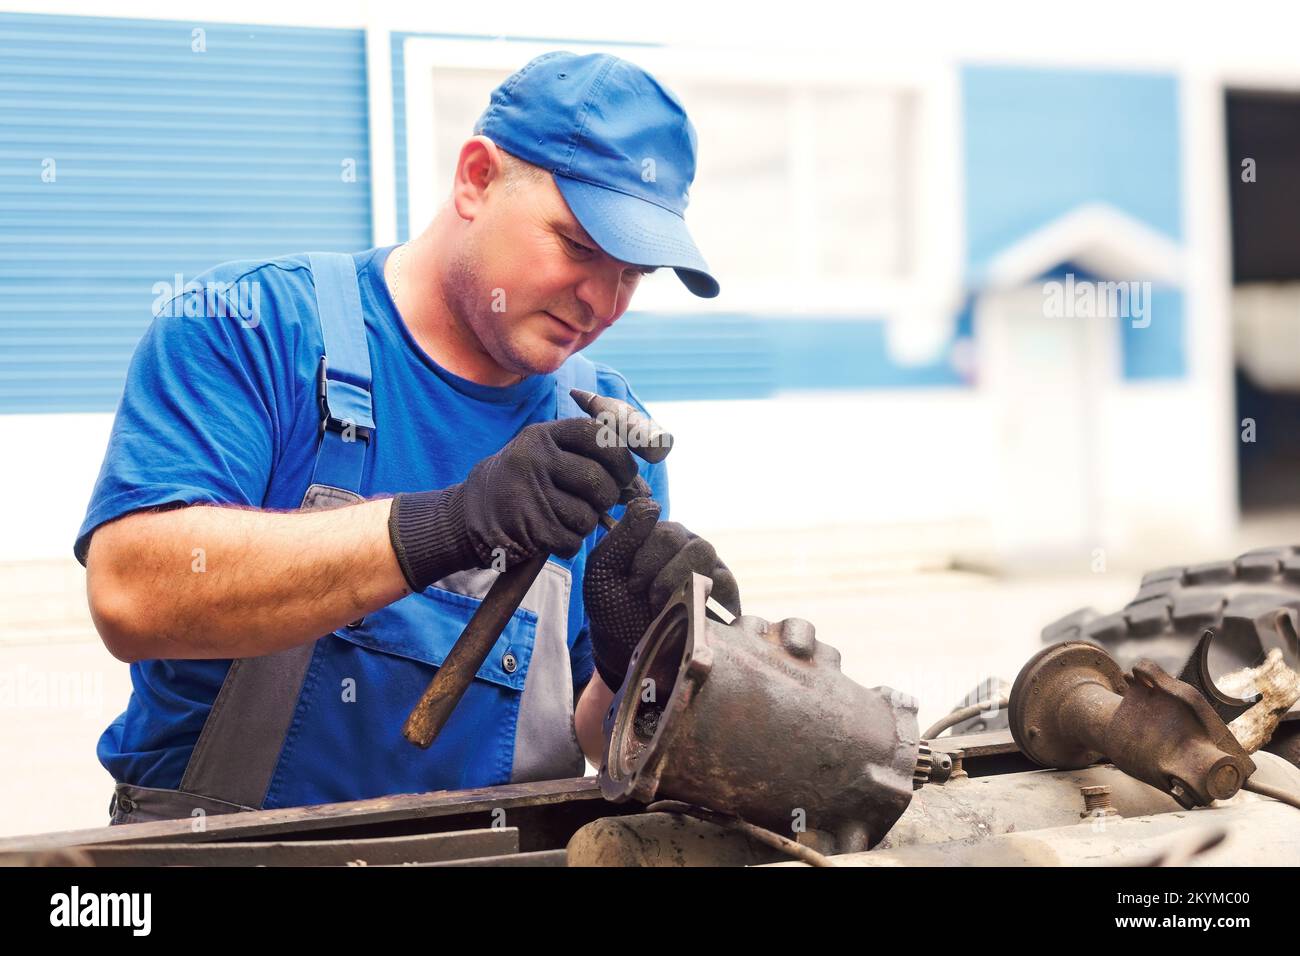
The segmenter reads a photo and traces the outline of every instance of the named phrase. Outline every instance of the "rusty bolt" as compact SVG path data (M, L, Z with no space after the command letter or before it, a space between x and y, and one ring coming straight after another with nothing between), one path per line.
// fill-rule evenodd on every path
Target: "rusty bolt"
M1213 771L1209 777L1207 790L1214 799L1227 799L1238 793L1242 782L1238 769L1232 763L1224 763Z
M804 659L812 659L816 647L815 628L811 623L805 620L797 618L788 618L779 623L779 639L783 648L794 657Z
M964 751L957 750L950 753L952 760L952 767L949 776L950 780L965 778L969 775L964 769Z
M1107 786L1086 786L1079 789L1084 801L1084 809L1080 814L1081 818L1087 818L1099 816L1114 816L1118 814L1111 802L1111 789Z

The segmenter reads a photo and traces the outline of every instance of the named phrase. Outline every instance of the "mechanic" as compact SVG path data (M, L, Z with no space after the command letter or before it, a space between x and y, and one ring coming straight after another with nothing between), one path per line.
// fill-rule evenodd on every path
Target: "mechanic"
M126 710L102 734L97 755L116 782L110 813L114 824L576 776L601 759L601 724L637 641L665 599L695 571L712 577L719 602L740 613L736 581L708 542L667 520L667 473L609 442L567 394L575 386L641 405L620 373L579 355L624 313L644 273L669 266L698 297L719 292L682 219L695 169L696 134L678 99L644 70L617 57L556 52L536 58L499 86L458 155L449 199L418 239L353 255L316 253L220 265L177 294L155 318L135 351L97 484L73 550L86 567L91 616L108 650L131 665L133 692ZM433 746L423 751L401 737L402 724L500 570L540 551L552 556ZM620 523L607 533L597 519L610 508Z

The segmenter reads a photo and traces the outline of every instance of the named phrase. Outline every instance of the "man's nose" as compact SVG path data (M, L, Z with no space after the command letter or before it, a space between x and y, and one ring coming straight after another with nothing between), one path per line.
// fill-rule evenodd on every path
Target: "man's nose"
M622 267L612 267L589 273L578 286L577 291L578 298L587 308L591 314L591 320L598 328L607 325L617 318L621 285Z

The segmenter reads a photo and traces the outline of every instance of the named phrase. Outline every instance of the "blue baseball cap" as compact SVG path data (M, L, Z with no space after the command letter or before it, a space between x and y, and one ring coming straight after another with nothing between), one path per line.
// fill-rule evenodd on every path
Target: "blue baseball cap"
M639 66L607 54L576 55L558 50L535 58L497 87L473 129L512 155L549 171L574 216L597 244L611 257L634 265L673 268L686 287L697 296L712 298L720 289L688 231L683 218L696 168L696 132L677 97Z

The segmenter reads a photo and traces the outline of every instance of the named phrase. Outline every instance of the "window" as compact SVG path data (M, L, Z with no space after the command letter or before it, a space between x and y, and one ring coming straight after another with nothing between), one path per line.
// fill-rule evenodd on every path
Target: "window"
M644 281L635 301L637 310L887 315L955 282L960 270L960 238L951 227L958 203L955 108L944 75L784 59L778 75L770 57L622 45L607 49L646 68L673 90L685 104L699 135L698 165L686 221L725 293L712 303L682 296L671 271L664 270ZM498 83L532 57L553 47L521 42L411 39L405 49L410 224L413 233L429 220L447 193L456 154ZM923 161L938 157L949 174L924 177ZM603 48L565 43L575 53Z

